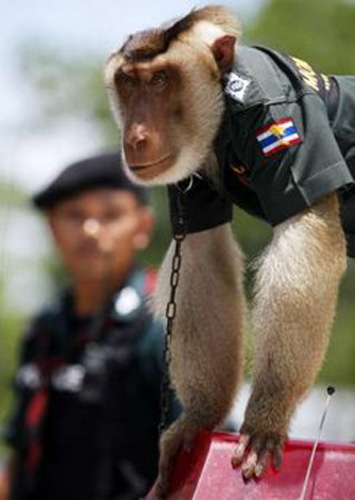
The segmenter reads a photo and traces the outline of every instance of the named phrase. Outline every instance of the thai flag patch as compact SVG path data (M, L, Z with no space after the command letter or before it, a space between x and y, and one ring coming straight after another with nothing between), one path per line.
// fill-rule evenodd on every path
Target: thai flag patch
M257 131L257 139L261 147L264 156L268 157L283 149L288 148L295 144L303 142L298 132L294 122L291 117L287 117L272 123L267 126L262 128Z

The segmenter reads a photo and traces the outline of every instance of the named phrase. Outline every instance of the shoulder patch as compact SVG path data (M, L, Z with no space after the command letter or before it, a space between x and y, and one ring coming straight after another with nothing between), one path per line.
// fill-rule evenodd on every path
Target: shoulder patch
M287 117L271 123L265 127L263 127L257 131L256 136L258 142L261 147L264 156L270 156L281 150L288 148L295 144L303 142L298 132L295 124L292 118Z
M241 103L244 103L247 92L251 82L251 80L245 77L238 74L233 70L227 77L225 87L225 93L231 96L235 100Z

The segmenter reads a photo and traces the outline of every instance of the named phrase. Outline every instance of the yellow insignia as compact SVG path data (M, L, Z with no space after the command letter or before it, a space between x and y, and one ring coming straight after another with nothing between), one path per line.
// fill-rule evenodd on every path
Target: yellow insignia
M278 138L280 142L286 146L289 144L287 137L284 137L284 130L281 126L277 124L274 124L270 126L269 131Z
M295 57L292 57L292 58L296 65L299 71L304 82L316 91L319 92L319 87L318 82L317 75L315 71L310 64L305 61L302 60Z
M276 124L272 124L269 129L272 134L274 134L277 138L281 139L283 137L284 133L284 131L282 127Z
M328 76L323 74L321 74L321 75L323 79L326 90L329 91L331 87L330 80Z

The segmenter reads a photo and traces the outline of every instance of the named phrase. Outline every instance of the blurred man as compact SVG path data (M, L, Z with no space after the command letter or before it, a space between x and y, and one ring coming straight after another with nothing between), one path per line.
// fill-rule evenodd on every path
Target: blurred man
M130 183L120 171L118 154L106 154L71 165L45 189L33 198L35 206L43 211L64 264L71 278L71 285L58 300L35 318L24 338L19 370L16 377L16 405L7 433L7 439L13 450L8 476L11 487L11 498L17 500L70 500L137 499L145 493L155 478L158 455L158 428L160 416L160 384L162 368L163 335L162 326L154 321L147 309L145 299L151 288L151 278L135 264L135 253L148 245L153 222L151 210L146 206L146 195L143 189Z

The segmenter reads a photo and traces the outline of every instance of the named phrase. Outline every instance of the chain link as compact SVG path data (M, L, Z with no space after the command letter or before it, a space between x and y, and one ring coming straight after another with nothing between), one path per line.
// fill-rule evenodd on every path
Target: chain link
M170 296L166 308L166 330L164 352L164 357L165 365L162 379L161 394L161 411L160 434L164 431L168 423L169 403L171 388L169 372L171 361L171 347L174 321L177 312L176 295L179 282L180 272L182 260L181 251L182 243L186 236L186 222L184 196L187 190L179 189L177 197L177 223L178 229L173 236L175 244L174 253L171 266L170 283ZM190 189L191 185L187 187Z

